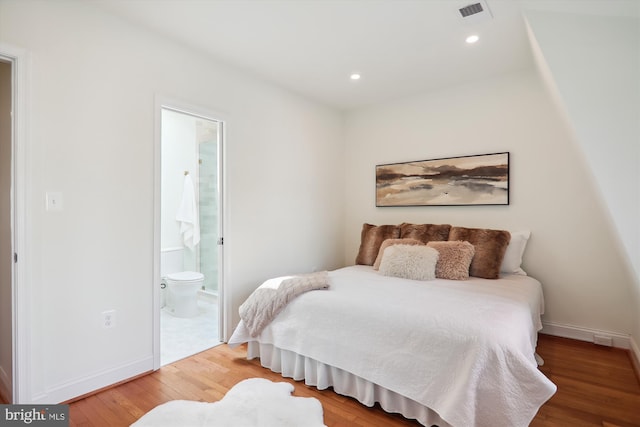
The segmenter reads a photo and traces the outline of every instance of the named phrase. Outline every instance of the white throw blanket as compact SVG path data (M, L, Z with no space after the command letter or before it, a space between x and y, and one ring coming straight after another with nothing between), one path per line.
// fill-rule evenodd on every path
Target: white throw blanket
M182 199L177 214L176 219L180 224L180 232L182 236L184 245L191 249L192 249L199 243L200 239L199 216L196 201L194 186L191 178L188 173L184 178Z
M242 381L229 390L222 400L212 403L180 400L170 401L155 408L135 422L131 427L187 427L208 426L231 427L326 427L323 422L323 410L319 401L314 398L296 397L291 395L294 389L291 384L284 382L274 383L265 379L253 378Z
M302 293L314 290L327 289L329 285L328 272L319 272L301 275L280 277L268 280L252 293L248 299L239 307L239 314L245 325L248 329L252 337L256 337L290 301Z
M555 393L556 387L538 370L534 354L543 306L541 283L530 277L513 275L499 280L471 278L466 281L437 280L425 282L382 276L369 267L354 266L330 272L331 289L324 292L311 292L294 299L255 340L302 355L349 372L417 402L435 411L453 427L503 426L516 427L527 426L541 405ZM230 345L254 340L241 322L229 341Z

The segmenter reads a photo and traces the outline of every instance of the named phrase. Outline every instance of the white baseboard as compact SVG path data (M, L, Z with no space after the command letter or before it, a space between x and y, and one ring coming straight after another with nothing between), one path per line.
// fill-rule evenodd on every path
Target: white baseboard
M90 376L56 385L48 389L44 392L32 397L31 403L36 404L55 404L68 401L75 398L115 384L153 370L153 356L142 359L100 372Z
M595 335L611 338L613 347L625 349L630 349L631 345L631 336L614 332L599 330L569 325L564 325L551 322L543 322L543 328L540 332L544 334L590 342L594 342L594 337Z

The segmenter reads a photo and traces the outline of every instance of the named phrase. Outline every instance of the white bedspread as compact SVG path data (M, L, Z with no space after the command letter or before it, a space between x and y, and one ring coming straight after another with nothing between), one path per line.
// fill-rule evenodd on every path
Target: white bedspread
M252 338L241 322L228 343L233 345L254 340L294 352L349 372L433 409L447 422L456 427L491 426L527 426L541 405L555 393L556 386L538 370L534 355L538 329L542 327L540 317L544 309L541 284L531 277L514 275L498 280L471 278L466 281L437 280L425 282L386 277L366 266L353 266L329 272L331 287L328 291L307 293L293 300L258 337Z

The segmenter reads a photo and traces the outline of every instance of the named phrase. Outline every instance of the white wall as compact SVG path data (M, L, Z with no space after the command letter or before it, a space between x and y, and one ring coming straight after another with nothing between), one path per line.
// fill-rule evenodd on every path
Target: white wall
M345 262L353 263L357 254L361 223L390 224L403 222L426 223L446 223L463 226L507 229L511 230L530 229L532 234L524 259L524 269L543 283L546 300L545 322L629 334L633 317L628 302L631 295L631 278L625 266L624 257L614 237L589 171L572 141L567 125L558 114L539 77L533 70L430 93L351 113L346 120L346 193ZM414 207L375 208L375 164L498 152L510 151L510 206Z
M636 345L640 345L640 80L640 3L635 2L635 8L625 11L624 16L612 16L577 14L530 10L526 12L533 38L534 49L538 52L537 61L546 78L547 85L557 102L559 110L570 125L579 155L586 159L596 185L596 202L605 202L607 218L613 225L613 239L624 255L626 263L623 267L633 278L629 285L636 297L629 300L635 309L632 332ZM640 349L636 348L636 357L640 358Z
M0 0L0 42L25 49L31 59L28 108L28 212L30 279L25 285L31 289L30 347L32 351L29 363L30 382L25 385L29 402L60 402L152 368L152 293L153 281L154 97L160 94L227 115L227 222L225 226L226 274L235 322L239 305L261 281L275 274L338 266L342 261L342 213L334 208L342 203L342 171L341 118L331 110L257 80L102 12L89 2ZM64 209L61 213L44 211L45 191L62 192ZM101 311L116 309L116 328L101 328Z

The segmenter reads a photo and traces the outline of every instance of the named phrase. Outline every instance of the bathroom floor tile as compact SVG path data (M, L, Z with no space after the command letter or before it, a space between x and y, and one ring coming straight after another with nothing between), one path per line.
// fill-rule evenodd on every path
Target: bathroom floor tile
M198 299L199 315L193 318L182 318L176 317L163 309L161 313L161 365L165 365L195 354L217 345L221 344L218 335L218 309L217 305Z

